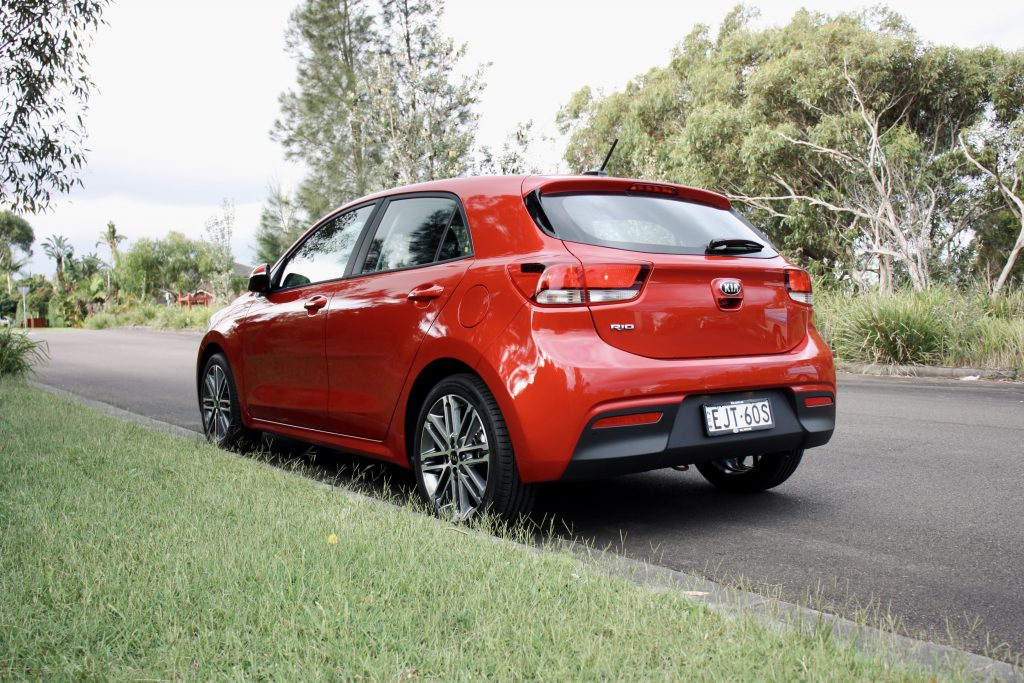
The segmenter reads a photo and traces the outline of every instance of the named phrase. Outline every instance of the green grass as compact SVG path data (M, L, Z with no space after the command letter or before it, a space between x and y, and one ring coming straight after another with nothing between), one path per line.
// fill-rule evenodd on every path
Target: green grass
M817 325L841 361L894 364L912 364L1008 370L1024 373L1024 291L1013 292L994 300L980 292L964 292L944 287L936 287L922 292L902 291L887 295L875 293L858 297L825 291L816 291L815 312Z
M171 329L206 328L211 316L219 308L196 306L190 310L186 307L156 305L152 304L135 304L112 311L92 314L85 319L84 326L91 329L101 329L125 327L145 327L161 329Z
M389 506L215 449L122 422L9 380L0 385L0 680L462 680L729 680L900 681L927 680L933 673L886 664L880 655L868 656L819 627L806 634L764 627L750 617L726 618L673 592L646 590L582 565L574 555L549 548L537 554L399 507Z

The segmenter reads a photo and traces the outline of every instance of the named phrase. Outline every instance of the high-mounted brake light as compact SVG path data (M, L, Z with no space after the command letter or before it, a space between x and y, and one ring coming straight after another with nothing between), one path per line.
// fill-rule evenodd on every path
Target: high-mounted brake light
M635 183L628 188L627 192L632 193L643 193L656 194L670 196L678 196L679 192L676 188L664 185L648 183Z
M541 305L571 305L613 303L631 300L639 295L650 268L648 264L589 264L585 265L560 263L554 264L526 263L509 265L508 270L510 277L524 296Z
M805 270L794 268L786 268L785 275L786 288L791 298L795 301L809 305L813 304L812 284L810 276Z

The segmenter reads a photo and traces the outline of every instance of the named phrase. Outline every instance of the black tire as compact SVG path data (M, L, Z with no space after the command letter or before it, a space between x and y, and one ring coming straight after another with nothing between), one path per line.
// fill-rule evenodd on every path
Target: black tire
M415 473L417 488L421 496L439 516L457 521L475 518L486 511L510 522L516 522L531 510L536 494L535 487L522 482L519 476L513 450L504 419L492 394L480 378L469 374L458 374L443 379L430 391L420 407L409 443L409 460ZM479 492L481 475L483 479L483 492ZM481 459L486 451L486 463Z
M698 464L696 466L700 473L717 488L733 493L757 493L780 485L792 475L802 460L803 450L797 449L792 451L754 456L748 456Z
M230 366L223 354L217 353L210 357L204 367L198 390L200 414L204 433L208 441L222 448L241 451L254 447L259 443L261 432L245 427L242 421L237 391Z

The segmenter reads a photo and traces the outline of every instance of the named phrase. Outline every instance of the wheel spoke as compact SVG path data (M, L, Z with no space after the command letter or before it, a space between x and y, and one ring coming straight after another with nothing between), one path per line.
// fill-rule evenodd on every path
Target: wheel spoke
M468 467L461 468L466 491L474 499L474 506L478 506L481 502L486 485L486 481L481 478L474 470Z
M435 443L435 452L446 452L450 450L450 447L444 438L437 431L439 427L437 418L432 415L428 415L428 420L424 425L423 431Z

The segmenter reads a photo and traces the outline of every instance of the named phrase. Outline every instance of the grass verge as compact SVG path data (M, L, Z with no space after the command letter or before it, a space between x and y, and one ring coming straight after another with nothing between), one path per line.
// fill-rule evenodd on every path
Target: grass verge
M8 380L0 382L0 596L0 679L86 679L483 680L732 680L899 681L926 680L934 674L864 654L821 628L805 634L768 628L749 618L725 618L674 593L646 590L582 565L573 555L549 549L536 553L397 508L375 502L197 444L123 422Z

